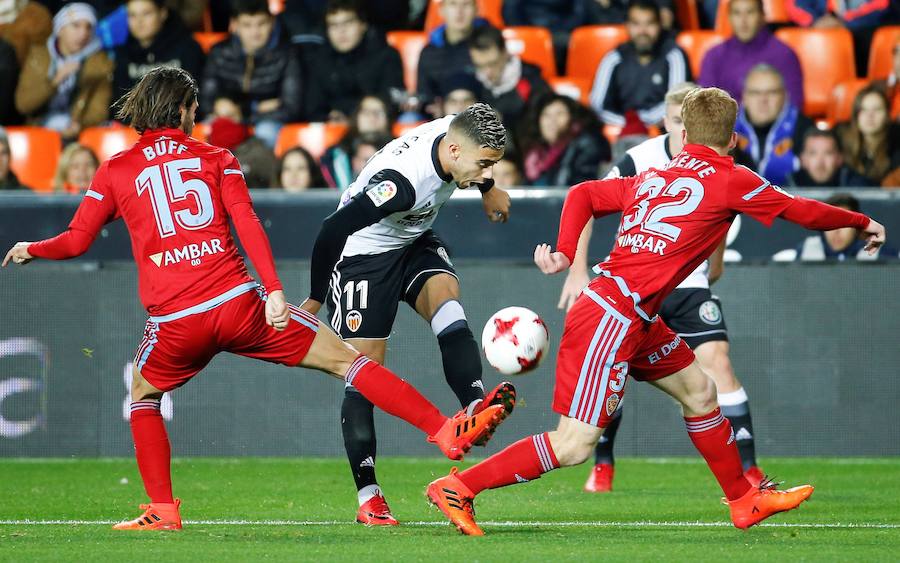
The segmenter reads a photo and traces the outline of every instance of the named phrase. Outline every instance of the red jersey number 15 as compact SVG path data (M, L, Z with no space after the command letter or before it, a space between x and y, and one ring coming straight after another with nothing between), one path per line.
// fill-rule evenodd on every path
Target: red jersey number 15
M145 191L149 191L153 211L161 238L169 237L176 234L176 225L188 230L200 230L211 224L214 217L214 207L209 187L203 180L196 178L185 180L182 176L182 172L199 172L201 167L199 158L189 158L170 161L162 164L149 166L143 169L136 179L135 184L138 196L142 196ZM181 209L173 213L169 204L186 200L191 194L197 206L196 214L189 209Z

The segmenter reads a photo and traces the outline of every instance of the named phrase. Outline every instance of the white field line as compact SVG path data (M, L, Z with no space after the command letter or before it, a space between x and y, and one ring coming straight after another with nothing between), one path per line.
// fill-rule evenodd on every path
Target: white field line
M627 528L731 528L731 524L727 522L677 521L642 521L620 522L588 521L482 521L479 525L490 527L546 527ZM260 526L356 526L354 522L344 521L260 520L185 520L185 525ZM819 529L900 529L900 524L894 523L763 523L758 526L773 528ZM111 525L118 522L113 520L29 520L0 520L0 525L31 526L50 526L55 525L88 526ZM447 526L450 522L438 521L414 521L403 523L407 526Z

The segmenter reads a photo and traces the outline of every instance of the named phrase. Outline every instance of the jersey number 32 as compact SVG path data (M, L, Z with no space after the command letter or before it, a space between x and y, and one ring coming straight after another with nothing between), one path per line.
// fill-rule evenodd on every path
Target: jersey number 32
M681 228L664 220L687 215L698 209L704 195L704 188L701 182L693 178L679 178L668 184L665 179L659 176L655 176L646 180L638 188L635 195L639 198L644 197L636 205L633 213L623 216L621 230L624 233L639 225L642 231L665 238L673 242L677 240L681 233ZM654 204L654 200L661 195L671 197L680 197L675 201L668 201Z

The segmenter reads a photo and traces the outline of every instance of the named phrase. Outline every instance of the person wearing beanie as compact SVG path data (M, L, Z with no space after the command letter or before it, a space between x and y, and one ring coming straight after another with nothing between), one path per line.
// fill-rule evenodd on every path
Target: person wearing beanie
M15 95L16 108L26 119L28 123L57 130L67 140L76 138L83 128L99 124L108 119L108 110L112 96L111 83L112 63L103 51L95 33L97 21L94 10L89 4L77 2L65 5L53 19L53 31L45 44L32 46L24 63Z

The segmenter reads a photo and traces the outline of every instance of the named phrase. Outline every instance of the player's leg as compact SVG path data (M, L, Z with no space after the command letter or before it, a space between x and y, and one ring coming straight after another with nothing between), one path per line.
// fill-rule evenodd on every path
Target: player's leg
M562 466L578 465L588 459L623 396L628 370L626 362L619 361L617 357L629 331L630 321L607 305L597 303L581 294L567 316L557 360L553 409L562 415L557 430L527 437L459 474L454 468L451 474L431 483L427 490L428 498L466 535L482 535L474 519L474 497L481 491L534 480L544 473Z
M729 342L725 340L711 340L698 345L694 349L697 360L703 370L712 377L716 384L719 404L723 414L730 422L734 430L743 468L749 479L758 483L763 476L757 465L755 452L754 433L748 396L734 372L729 355Z
M744 477L730 422L723 416L717 403L715 382L694 362L673 374L650 382L655 386L666 392L681 403L687 430L692 441L707 463L720 485L730 506L732 523L742 529L756 524L773 514L795 508L812 494L813 488L806 485L778 492L766 483L756 488Z
M503 405L506 417L513 411L516 397L514 386L508 382L502 382L486 394L482 380L482 369L480 349L474 338L461 303L459 282L444 244L434 233L429 231L421 236L411 248L409 258L405 265L403 299L411 306L428 322L438 341L441 352L443 369L446 380L463 407L470 415L493 405Z
M602 493L612 491L615 471L614 445L618 430L622 422L624 405L620 405L596 445L594 456L594 465L583 488L585 492Z
M357 491L358 504L357 521L367 525L397 525L398 522L391 513L378 482L376 473L377 443L374 415L374 405L351 385L345 385L344 396L341 407L341 426L344 445ZM372 339L348 339L347 342L363 355L383 364L386 350L386 340Z
M140 506L146 511L137 519L116 524L114 528L120 530L169 530L182 528L178 507L181 501L173 498L171 479L171 448L160 409L160 402L164 392L179 387L201 370L215 354L213 339L205 332L201 314L165 323L148 321L143 340L137 351L133 365L131 392L130 424L138 467L150 504Z
M428 322L438 341L441 355L445 379L464 408L484 398L484 386L482 380L482 368L479 348L469 327L460 299L459 283L456 277L447 273L439 273L428 278L414 297L414 307L418 314Z

